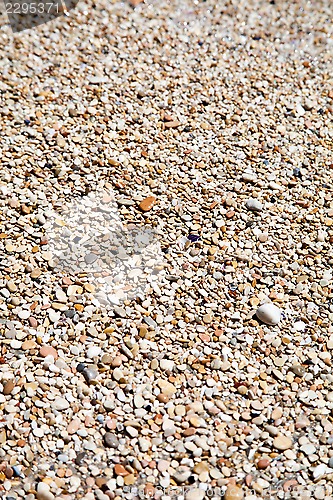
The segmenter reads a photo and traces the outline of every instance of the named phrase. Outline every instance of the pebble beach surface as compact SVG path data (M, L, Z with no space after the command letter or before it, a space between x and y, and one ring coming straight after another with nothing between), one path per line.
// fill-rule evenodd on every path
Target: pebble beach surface
M265 498L333 499L333 383L332 364L333 336L332 248L333 238L333 76L332 7L329 1L148 1L133 7L129 2L80 2L70 14L35 29L13 35L7 25L1 31L0 121L2 154L0 176L0 498L38 500L162 498L249 500ZM47 227L51 212L96 188L98 182L114 193L122 225L154 228L163 254L165 274L146 294L114 306L99 302L83 268L76 277L54 266Z

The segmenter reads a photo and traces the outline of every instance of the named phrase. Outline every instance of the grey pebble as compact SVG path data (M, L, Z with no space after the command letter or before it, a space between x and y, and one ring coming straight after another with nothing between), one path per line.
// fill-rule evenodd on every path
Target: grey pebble
M107 447L112 448L118 448L119 444L118 437L117 439L116 435L110 432L106 432L106 433L104 436L104 442Z

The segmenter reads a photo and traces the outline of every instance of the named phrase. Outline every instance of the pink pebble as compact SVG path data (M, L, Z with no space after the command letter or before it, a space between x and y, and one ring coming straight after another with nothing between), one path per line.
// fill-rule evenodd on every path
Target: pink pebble
M45 345L41 347L40 352L40 356L45 357L49 356L49 355L53 356L53 357L55 361L58 357L57 351L51 346Z

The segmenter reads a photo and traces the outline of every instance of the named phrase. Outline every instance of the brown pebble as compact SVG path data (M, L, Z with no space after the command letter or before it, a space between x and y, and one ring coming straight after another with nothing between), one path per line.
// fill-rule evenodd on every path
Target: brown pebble
M165 123L165 127L168 128L176 128L180 126L181 124L181 122L177 120L172 120L174 121L169 121Z
M15 385L11 379L4 384L3 390L3 394L6 395L10 395L13 390L15 386Z
M294 489L295 486L298 486L299 483L294 479L291 479L284 482L283 487L284 492L287 492L293 489Z
M165 394L161 393L157 396L157 400L161 403L166 403L170 400L169 399Z
M183 435L187 437L196 434L196 429L193 427L189 427L189 428L184 430Z
M102 488L108 481L108 478L104 477L99 477L95 478L95 483L98 488Z
M145 212L151 210L156 201L156 197L154 196L149 196L140 202L139 207L141 210Z
M58 357L57 351L51 346L45 345L40 348L40 356L45 357L49 356L50 354L56 360Z
M12 468L8 466L8 468L7 466L4 472L7 479L11 479L13 476L14 472Z
M144 1L145 0L129 0L129 3L134 7L135 7Z
M117 476L127 476L129 473L125 468L124 466L120 464L116 464L114 468L114 470Z
M114 359L111 355L107 354L104 354L101 359L101 362L104 364L109 365L111 364L113 359Z
M248 474L245 478L245 483L248 488L251 484L253 479L253 476L249 474L249 476Z
M270 465L270 461L269 460L264 458L265 459L260 459L257 464L258 469L265 469Z
M136 482L136 478L134 474L128 474L128 475L124 477L124 484L127 486L132 485Z
M41 270L38 268L34 269L33 269L30 274L30 277L34 279L38 278L41 274Z

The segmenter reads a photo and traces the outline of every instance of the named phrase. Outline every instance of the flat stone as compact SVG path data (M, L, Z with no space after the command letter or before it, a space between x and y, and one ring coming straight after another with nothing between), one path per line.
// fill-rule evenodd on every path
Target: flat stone
M149 196L140 202L139 207L141 210L145 212L151 210L154 205L156 201L156 197L154 196Z
M172 371L174 367L174 361L166 359L161 359L160 362L160 367L163 371L164 370Z
M8 395L11 394L11 393L15 387L14 381L10 380L6 382L3 387L3 393L4 395Z
M66 398L58 397L51 403L51 407L55 410L59 411L68 409L70 405L69 406L69 402L65 399Z
M293 441L288 437L281 434L276 437L273 442L273 446L279 450L282 451L292 448L293 444Z
M318 478L327 474L327 468L326 464L322 463L315 467L315 468L313 472L313 477L314 479L318 479Z
M117 476L127 476L129 473L125 468L124 466L120 464L116 464L114 468L114 470Z

